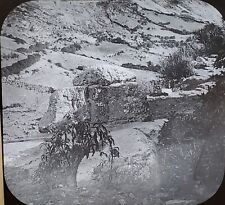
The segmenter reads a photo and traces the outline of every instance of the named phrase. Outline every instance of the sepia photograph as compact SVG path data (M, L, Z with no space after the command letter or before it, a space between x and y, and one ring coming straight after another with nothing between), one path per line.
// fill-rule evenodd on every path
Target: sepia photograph
M200 0L34 0L20 4L11 11L4 21L1 31L1 71L2 93L2 132L4 180L11 194L21 202L28 205L196 205L210 199L218 190L223 180L225 171L225 21L221 13L212 5Z

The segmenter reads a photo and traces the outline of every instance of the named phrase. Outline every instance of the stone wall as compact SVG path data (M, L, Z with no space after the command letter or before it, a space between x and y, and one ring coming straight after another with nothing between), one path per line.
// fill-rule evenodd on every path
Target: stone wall
M143 112L144 112L143 107L143 98L138 90L138 86L137 83L131 83L120 84L113 84L109 86L91 86L89 89L89 96L88 101L90 108L91 122L106 122L111 123L131 121L136 121L140 119Z
M68 88L56 91L52 94L50 98L48 110L40 121L39 126L39 132L47 132L49 127L53 124L58 124L64 120L65 116L69 116L75 120L78 120L88 118L94 123L99 122L111 124L124 123L130 121L138 121L142 119L144 111L143 95L139 92L137 83L133 82L129 82L123 83L112 84L108 86L99 85L85 86L76 86L72 88Z

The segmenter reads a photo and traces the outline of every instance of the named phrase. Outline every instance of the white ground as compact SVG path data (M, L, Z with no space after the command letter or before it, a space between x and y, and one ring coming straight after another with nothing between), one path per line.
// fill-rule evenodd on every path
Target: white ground
M150 149L150 151L156 149L155 144L157 141L157 134L163 125L167 120L165 119L161 119L151 122L140 122L127 124L122 126L122 127L112 131L111 133L115 141L116 146L119 146L120 150L120 158L130 158L135 155L144 153ZM37 159L39 162L40 149L40 145L43 141L38 140L34 141L18 142L12 143L8 143L4 144L4 166L18 166L20 167L33 166L28 163L31 161L35 162ZM80 165L78 172L78 183L85 183L91 180L93 171L100 162L106 158L101 157L97 154L92 157L88 159L84 158ZM153 130L155 134L153 134L151 139L147 139L145 135L141 131L149 135ZM36 153L35 155L31 156L31 153Z

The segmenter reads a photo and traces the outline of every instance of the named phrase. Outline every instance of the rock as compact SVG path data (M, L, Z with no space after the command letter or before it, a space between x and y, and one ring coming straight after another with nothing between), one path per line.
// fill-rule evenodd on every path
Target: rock
M125 199L119 199L119 204L121 205L125 205L126 203Z
M102 73L97 71L93 69L90 69L78 75L74 78L73 83L75 86L92 85L99 85L97 84L104 85L108 85L111 83L106 79L105 79Z
M47 111L44 115L39 122L39 131L42 132L48 132L49 128L50 125L59 123L65 121L65 117L66 113L67 115L71 114L72 115L79 120L85 119L87 117L86 115L85 108L86 104L85 95L85 87L75 87L73 88L67 88L60 90L55 91L50 97L48 110Z
M74 86L91 85L109 85L115 83L117 83L135 81L136 78L134 74L130 71L128 69L117 66L103 66L105 67L92 68L94 67L88 68L86 68L86 70L76 76L73 81Z
M74 43L66 47L64 47L60 50L63 52L72 53L77 53L75 52L81 49L81 47L78 43Z
M23 128L23 130L24 134L28 135L29 133L29 131L27 129Z
M133 193L130 193L129 196L130 198L134 199L135 197Z
M80 70L84 70L85 66L81 65L79 65L76 69Z
M129 155L129 159L125 161L125 158L119 158L115 160L114 164L113 173L109 166L104 166L100 168L95 174L96 179L102 182L106 183L110 183L115 186L120 187L121 190L128 190L134 187L134 190L139 189L139 187L147 187L148 191L159 188L160 184L160 177L159 166L157 160L157 156L149 151L149 146L141 140L141 142L137 142L140 136L143 140L145 136L141 134L142 133L138 134L131 128L126 129L124 128L119 131L111 132L112 136L115 136L116 145L120 147L121 156L125 157ZM135 198L134 194L130 193L129 194L130 200ZM143 146L142 153L138 152L138 147ZM110 180L105 176L109 176L113 177ZM123 197L123 192L119 193ZM124 137L125 134L128 137ZM132 156L129 154L132 153Z
M90 114L93 122L113 122L111 123L122 121L131 121L134 119L138 119L143 111L143 104L141 96L138 91L136 83L125 83L123 84L113 84L109 86L94 86L89 88L89 97L88 99L90 107Z
M192 200L170 200L166 202L166 205L185 205L194 204L194 201Z
M205 65L207 65L206 60L202 57L198 56L196 59L196 61Z
M97 85L87 86L76 86L73 88L66 88L55 92L50 96L49 106L47 111L42 118L39 123L39 132L47 132L52 128L56 126L63 126L67 123L67 119L81 121L85 119L90 119L94 123L98 122L105 123L111 122L111 124L129 121L140 120L144 112L143 98L138 89L137 83L133 82L129 82L125 83L120 83L114 84L107 86Z
M63 185L61 184L58 185L59 188L63 188Z

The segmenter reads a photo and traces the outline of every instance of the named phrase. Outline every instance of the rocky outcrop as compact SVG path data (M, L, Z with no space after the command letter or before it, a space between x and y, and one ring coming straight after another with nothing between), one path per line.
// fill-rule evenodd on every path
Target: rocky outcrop
M83 72L78 74L74 79L73 82L74 86L91 85L109 85L114 83L127 82L131 82L136 80L136 77L135 76L129 69L113 65L106 65L103 67L92 67L86 68Z
M53 93L50 98L48 110L40 121L39 126L39 132L47 132L51 129L64 123L66 118L74 120L83 120L88 118L94 123L99 122L112 124L130 121L137 121L143 117L144 109L144 97L143 93L139 92L138 84L134 81L136 80L134 74L128 69L115 66L104 66L106 67L92 68L85 68L85 70L75 77L73 81L74 87L58 90Z
M67 88L60 90L55 91L50 97L48 110L47 111L42 118L39 123L39 131L42 132L48 132L51 125L54 124L61 122L65 118L66 114L68 115L69 113L72 114L86 105L85 94L84 89L85 91L85 87L82 86L78 87L79 86L72 88Z
M143 98L139 92L137 83L133 82L129 82L123 83L112 84L108 86L101 85L81 86L76 86L72 88L67 88L60 90L55 91L50 98L48 110L40 121L39 126L39 132L48 132L50 128L54 124L60 125L60 122L63 122L68 117L74 120L79 120L90 119L93 123L97 122L108 123L112 124L130 121L137 121L141 119L144 112L144 107Z

